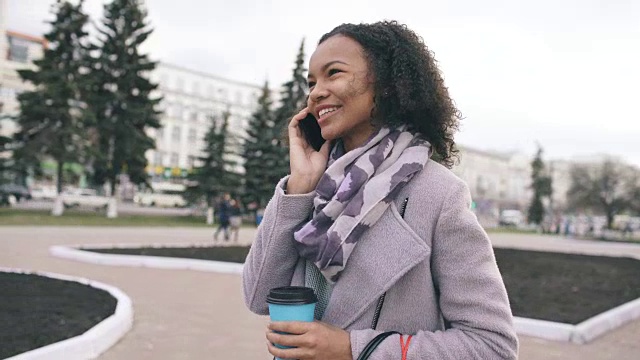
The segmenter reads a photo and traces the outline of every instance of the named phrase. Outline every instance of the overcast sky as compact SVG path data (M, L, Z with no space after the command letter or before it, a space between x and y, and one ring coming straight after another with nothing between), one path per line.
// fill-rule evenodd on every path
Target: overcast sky
M533 155L536 141L542 145L548 158L572 158L604 153L615 155L640 166L640 0L420 0L412 1L388 0L256 1L240 0L146 0L150 23L155 30L144 48L155 59L228 78L261 85L267 78L272 86L278 86L289 78L301 39L306 38L307 60L321 35L344 22L370 22L385 19L394 19L406 24L420 35L435 54L452 96L465 117L461 130L456 139L461 144L487 150L518 151ZM51 0L8 0L8 29L39 35L47 31ZM97 22L102 16L102 0L85 0L85 11Z

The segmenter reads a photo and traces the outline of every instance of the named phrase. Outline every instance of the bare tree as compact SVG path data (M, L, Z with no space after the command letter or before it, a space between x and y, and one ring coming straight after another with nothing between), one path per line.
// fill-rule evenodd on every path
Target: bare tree
M567 193L569 207L573 209L585 208L603 213L607 219L607 228L612 229L614 217L626 211L634 210L634 206L638 201L637 197L640 193L640 186L638 182L638 170L621 162L607 159L600 163L575 165L571 170L571 186Z

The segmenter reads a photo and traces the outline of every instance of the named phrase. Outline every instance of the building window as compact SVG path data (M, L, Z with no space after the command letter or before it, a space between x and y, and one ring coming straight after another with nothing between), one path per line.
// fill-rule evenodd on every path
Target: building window
M172 140L175 141L180 141L181 134L181 130L179 126L175 126L173 127L172 136Z
M237 93L236 91L236 102L238 105L242 105L243 99L242 92L238 91Z
M9 49L8 60L23 63L27 63L29 60L29 46L31 43L27 41L13 37L9 37Z
M168 88L169 80L168 75L166 74L162 74L159 79L159 84L160 88Z
M249 93L247 99L247 104L252 104L256 102L257 102L258 98L259 98L259 94L257 93Z
M171 156L171 164L169 164L173 167L178 167L179 163L179 154L177 153L172 153Z
M154 165L158 166L162 166L163 164L163 153L159 151L156 151L154 155Z
M189 128L188 135L188 141L190 144L195 142L197 139L197 134L196 129L192 129L194 128L190 129Z
M198 118L198 113L195 109L193 112L191 112L189 120L195 122L197 122Z
M184 80L181 78L177 78L176 81L176 90L179 91L183 91L184 89Z
M219 97L220 95L220 100L224 102L228 102L227 90L225 89L218 89Z
M164 137L164 129L165 128L161 127L156 130L156 139L162 141Z
M189 168L193 168L195 165L196 157L191 155L189 155L188 158L188 162L187 167Z
M200 84L198 82L194 82L192 86L192 91L193 95L198 96L200 93Z
M14 99L19 93L16 89L3 87L0 87L0 98L10 99Z

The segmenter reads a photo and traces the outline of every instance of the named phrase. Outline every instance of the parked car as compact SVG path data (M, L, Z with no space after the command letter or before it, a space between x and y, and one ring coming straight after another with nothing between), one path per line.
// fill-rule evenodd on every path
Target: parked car
M8 199L11 195L17 201L19 201L31 199L31 193L27 187L21 185L15 184L2 184L0 187L0 193L3 193Z
M92 189L71 189L73 190L68 190L62 193L62 200L65 207L76 207L83 206L81 207L103 208L107 207L109 201L109 197L98 195L96 191Z
M499 224L503 226L520 226L524 221L524 216L520 210L503 210L500 214L499 220Z
M142 206L173 207L185 207L187 203L183 196L186 189L186 186L182 184L162 183L153 183L151 191L141 192L134 196L134 202Z
M47 186L34 186L31 190L32 199L37 200L54 201L57 195L56 187Z

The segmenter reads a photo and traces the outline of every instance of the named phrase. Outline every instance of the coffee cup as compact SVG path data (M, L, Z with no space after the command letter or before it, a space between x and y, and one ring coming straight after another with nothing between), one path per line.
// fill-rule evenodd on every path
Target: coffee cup
M291 321L312 322L314 318L315 307L317 302L317 298L312 288L296 286L289 286L285 287L280 287L271 289L267 298L268 307L271 321ZM283 349L291 347L274 344L277 347Z

